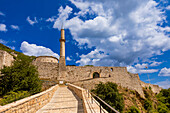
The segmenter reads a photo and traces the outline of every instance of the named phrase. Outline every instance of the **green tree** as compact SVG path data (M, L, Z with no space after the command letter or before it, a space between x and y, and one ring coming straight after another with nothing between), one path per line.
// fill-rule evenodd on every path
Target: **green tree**
M119 93L117 88L117 84L110 82L108 82L104 84L102 83L98 83L100 84L96 85L95 89L92 90L92 92L93 92L107 103L114 108L119 111L122 112L124 108L124 100L122 95L120 94ZM99 101L108 112L109 110L109 113L112 113L112 111L107 107Z
M1 71L2 76L0 82L0 95L4 95L11 91L15 92L20 91L27 91L31 94L37 93L41 91L41 83L38 77L38 73L36 68L31 63L33 57L26 56L22 54L19 54L18 56L11 67L4 67Z

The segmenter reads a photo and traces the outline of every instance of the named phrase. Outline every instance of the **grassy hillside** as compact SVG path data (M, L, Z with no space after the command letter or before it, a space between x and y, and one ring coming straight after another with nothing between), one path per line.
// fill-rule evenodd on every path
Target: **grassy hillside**
M11 49L8 47L0 43L0 50L3 50L9 53L15 52L13 53L17 54L21 54L21 53Z
M13 56L15 60L16 58L17 57L13 54L16 54L18 56L28 56L23 54L23 53L13 50L6 46L0 43L0 50L3 50L7 52ZM35 57L36 56L31 56L30 59L34 59Z

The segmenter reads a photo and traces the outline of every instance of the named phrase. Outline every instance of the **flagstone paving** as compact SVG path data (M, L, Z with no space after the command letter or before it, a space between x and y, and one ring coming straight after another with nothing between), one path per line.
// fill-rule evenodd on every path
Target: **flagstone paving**
M37 113L84 113L83 110L83 105L82 100L71 91L65 86L63 87L59 87L55 93L54 94L50 102L46 105L37 111Z

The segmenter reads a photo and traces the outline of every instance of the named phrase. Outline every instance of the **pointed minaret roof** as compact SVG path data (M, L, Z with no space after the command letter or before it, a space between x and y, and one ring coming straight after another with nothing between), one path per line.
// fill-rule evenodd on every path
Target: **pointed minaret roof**
M64 25L62 21L62 24L61 29L64 29Z

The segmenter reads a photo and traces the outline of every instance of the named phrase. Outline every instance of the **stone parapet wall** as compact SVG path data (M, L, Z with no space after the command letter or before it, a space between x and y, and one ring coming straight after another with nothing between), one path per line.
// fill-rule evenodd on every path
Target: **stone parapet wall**
M23 99L17 101L10 104L8 104L4 106L0 107L0 113L15 113L13 112L18 113L34 113L39 109L48 103L51 99L55 91L57 90L58 86L59 85L56 85L54 86L49 89L45 91L34 95Z
M67 83L69 89L73 91L79 98L83 100L83 103L84 113L88 113L87 110L88 108L86 100L84 95L85 91L84 89L79 87L72 84Z
M47 62L54 63L58 63L58 59L52 56L41 56L37 57L34 61L35 62Z
M68 88L74 92L79 98L83 100L83 105L84 113L99 113L100 111L100 106L98 105L100 105L93 97L93 102L90 100L92 100L91 96L92 98L91 94L88 94L85 89L82 88L75 85L71 84L68 83ZM101 108L104 112L105 110L105 113L109 113L102 107Z

